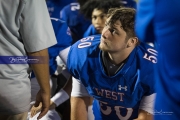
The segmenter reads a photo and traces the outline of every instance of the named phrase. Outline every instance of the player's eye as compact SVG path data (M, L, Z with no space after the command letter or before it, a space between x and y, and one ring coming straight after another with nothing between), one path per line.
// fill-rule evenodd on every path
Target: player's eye
M92 16L92 19L97 19L97 17L96 16Z
M109 28L108 30L112 33L110 34L115 34L116 33L115 29Z
M111 35L114 31L114 30L110 28L108 29L111 33Z
M99 16L102 18L100 19L103 19L107 16L103 14L104 15Z
M119 34L116 29L113 28L109 26L109 25L106 21L105 23L105 27L109 30L112 35L116 34L120 35Z

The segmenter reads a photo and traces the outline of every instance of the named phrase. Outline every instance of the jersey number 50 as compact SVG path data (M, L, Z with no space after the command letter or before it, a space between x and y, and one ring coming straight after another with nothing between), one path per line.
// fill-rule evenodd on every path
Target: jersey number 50
M78 46L78 48L82 48L90 46L92 43L88 41L91 40L91 41L94 40L94 37L92 36L89 37L83 38L80 40L81 42Z
M147 53L145 53L145 56L144 54L143 58L148 60L154 63L157 63L157 58L156 57L158 52L156 50L149 48L146 50L153 55L149 55L149 57Z

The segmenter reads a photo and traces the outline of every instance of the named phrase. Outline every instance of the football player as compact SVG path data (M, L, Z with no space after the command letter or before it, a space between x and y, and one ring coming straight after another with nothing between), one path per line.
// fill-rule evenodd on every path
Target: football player
M89 96L92 96L94 98L93 105L93 113L96 120L130 120L135 119L148 120L152 119L154 99L155 99L155 91L154 87L155 85L154 74L154 70L153 68L157 62L157 51L152 47L144 43L140 43L136 35L134 30L135 18L136 11L132 8L114 8L109 10L107 17L106 23L101 35L90 36L82 39L77 42L73 45L60 52L60 55L66 64L69 71L73 76L73 87L71 95L71 120L87 120L87 107L89 103Z

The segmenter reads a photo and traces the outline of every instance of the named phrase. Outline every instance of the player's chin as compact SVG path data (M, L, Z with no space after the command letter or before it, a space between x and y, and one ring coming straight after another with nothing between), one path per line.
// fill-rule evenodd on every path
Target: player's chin
M102 42L101 42L99 46L99 48L103 51L107 51L107 44L106 44Z

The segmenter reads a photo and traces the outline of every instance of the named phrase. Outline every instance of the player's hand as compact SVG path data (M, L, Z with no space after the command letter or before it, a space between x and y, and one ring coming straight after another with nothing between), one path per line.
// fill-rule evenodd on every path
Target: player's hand
M31 113L31 117L33 117L34 116L42 110L42 103L40 102L39 106L36 107L33 105L30 111ZM55 109L56 108L56 104L52 101L50 101L50 105L49 109Z
M41 105L39 104L42 103L42 108L40 113L38 117L36 118L39 119L40 119L48 112L50 104L50 92L47 93L40 89L36 96L36 101L33 107L33 108L37 107L36 108ZM34 111L37 109L33 109L35 110L31 113L31 117L32 117L38 112Z
M31 117L35 117L34 116L41 111L42 107L42 103L40 102L39 106L36 107L33 105L30 111L31 115Z

